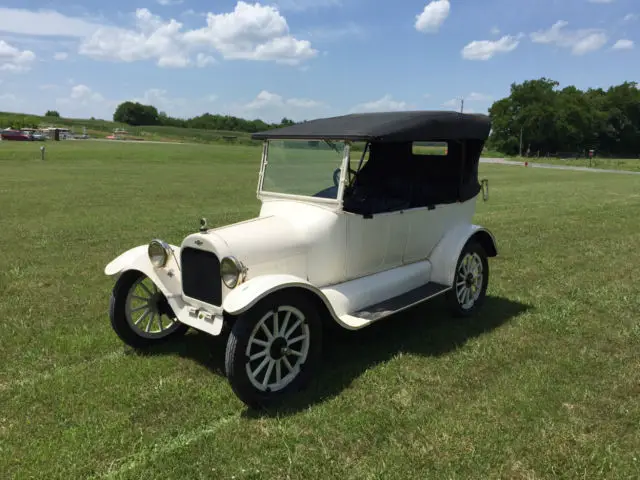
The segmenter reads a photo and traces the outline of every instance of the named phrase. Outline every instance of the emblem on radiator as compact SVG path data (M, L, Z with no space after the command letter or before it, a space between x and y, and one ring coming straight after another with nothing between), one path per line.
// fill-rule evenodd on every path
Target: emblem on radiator
M199 246L201 246L203 243L203 241L198 239L199 240L195 240L195 244Z

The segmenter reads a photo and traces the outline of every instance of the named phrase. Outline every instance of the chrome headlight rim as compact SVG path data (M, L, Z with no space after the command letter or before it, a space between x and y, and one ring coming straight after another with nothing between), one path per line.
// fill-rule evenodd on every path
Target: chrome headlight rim
M160 268L164 267L167 263L170 256L172 252L170 245L166 242L160 239L153 239L149 244L147 249L149 258L150 261L155 268Z
M243 264L234 256L225 256L220 263L220 273L222 281L227 288L232 289L241 283L245 269ZM229 270L225 271L227 267Z

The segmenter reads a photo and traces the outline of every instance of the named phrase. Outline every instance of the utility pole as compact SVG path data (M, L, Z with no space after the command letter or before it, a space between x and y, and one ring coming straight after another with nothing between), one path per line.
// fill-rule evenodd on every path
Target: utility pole
M520 138L520 152L519 156L522 157L523 139L523 133L524 127L521 127Z
M461 109L460 113L463 113L464 105L464 98L461 98Z

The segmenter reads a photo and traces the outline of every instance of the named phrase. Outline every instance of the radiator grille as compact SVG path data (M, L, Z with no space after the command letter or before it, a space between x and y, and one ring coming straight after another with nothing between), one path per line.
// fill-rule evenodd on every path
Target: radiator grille
M217 306L221 305L222 286L220 274L220 262L218 258L214 253L189 247L184 247L181 253L181 269L183 293L190 297L209 304Z

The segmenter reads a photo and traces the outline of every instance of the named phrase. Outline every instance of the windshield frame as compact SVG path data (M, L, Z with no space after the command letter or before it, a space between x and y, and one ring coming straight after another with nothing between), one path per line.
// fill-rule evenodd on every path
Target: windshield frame
M265 172L267 167L269 154L269 141L288 140L279 138L277 139L265 139L263 142L262 156L261 160L257 192L258 199L262 200L267 199L288 199L302 201L308 203L314 203L335 206L341 209L343 195L345 187L346 174L349 163L351 141L345 139L340 141L344 143L340 165L340 174L336 198L316 197L309 195L303 195L282 193L265 190L263 188L265 176ZM305 139L294 138L290 140L301 140L306 141ZM319 140L317 139L308 139L311 140Z

